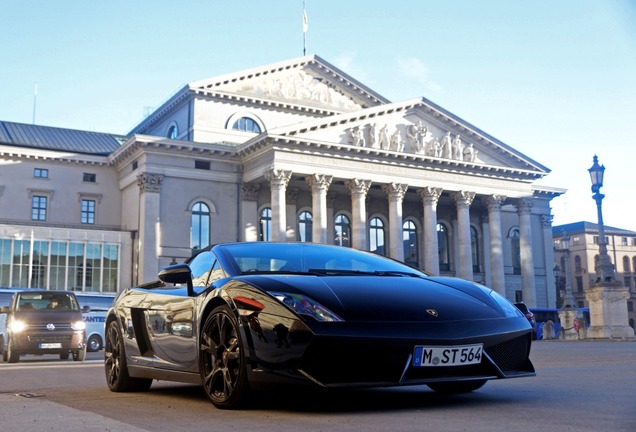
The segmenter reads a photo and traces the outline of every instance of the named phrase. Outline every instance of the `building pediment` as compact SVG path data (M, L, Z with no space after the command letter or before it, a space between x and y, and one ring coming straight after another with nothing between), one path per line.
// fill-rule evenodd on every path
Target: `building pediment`
M390 102L389 101L328 63L317 56L307 56L299 59L283 62L205 80L189 83L190 90L212 94L228 94L245 97L254 100L282 102L302 106L311 106L334 112L349 112Z
M460 164L465 166L469 165L479 169L490 169L494 167L505 170L524 172L535 178L544 176L550 170L468 123L423 98L397 103L389 104L313 120L290 126L269 131L268 136L326 144L348 146L348 151L359 152L382 153L401 158L405 157L419 159L427 163Z

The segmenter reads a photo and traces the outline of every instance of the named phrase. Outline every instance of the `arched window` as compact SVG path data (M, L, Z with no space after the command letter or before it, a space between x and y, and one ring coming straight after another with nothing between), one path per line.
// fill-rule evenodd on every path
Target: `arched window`
M450 250L449 235L447 227L443 224L439 223L437 225L438 244L439 266L440 271L450 271Z
M480 249L479 238L478 233L475 227L471 226L470 228L471 238L471 246L472 258L473 272L480 272L480 252L479 254Z
M351 232L350 221L348 217L344 214L340 214L336 216L334 223L335 236L334 237L334 244L336 245L350 247L351 245Z
M381 219L376 217L371 219L369 231L370 249L371 252L382 255L385 255L385 236L384 225Z
M234 130L249 132L257 133L261 133L261 129L257 122L253 119L248 117L241 117L234 122L232 128Z
M513 274L517 275L521 274L521 265L520 242L520 232L518 227L514 227L510 229L508 236L511 242L511 255L513 271Z
M271 208L265 208L260 212L259 223L259 241L271 241L271 231L272 213Z
M176 124L172 124L169 128L167 133L167 137L170 139L177 139L178 135L178 127Z
M630 273L631 271L631 269L630 260L628 256L624 256L623 259L623 267L624 273Z
M207 204L201 202L197 202L192 206L191 225L191 248L194 250L202 249L210 244L210 210Z
M302 242L312 242L312 232L313 226L312 219L312 215L309 211L304 211L299 214L298 221L298 240Z
M403 236L404 262L410 265L417 267L419 266L418 245L418 239L417 230L416 226L413 221L408 220L403 223L403 228L402 232Z

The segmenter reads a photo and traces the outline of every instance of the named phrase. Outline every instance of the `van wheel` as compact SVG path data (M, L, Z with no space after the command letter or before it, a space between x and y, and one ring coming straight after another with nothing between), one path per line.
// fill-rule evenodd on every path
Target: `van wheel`
M84 347L84 348L77 351L73 351L73 360L76 361L83 361L85 360L86 352L86 347Z
M6 355L6 360L10 363L16 363L18 362L20 357L20 353L17 351L11 348L11 345L10 340L8 344L7 342L7 349L5 353Z
M87 343L87 351L92 352L96 352L102 349L102 342L101 338L97 335L91 335L88 340Z

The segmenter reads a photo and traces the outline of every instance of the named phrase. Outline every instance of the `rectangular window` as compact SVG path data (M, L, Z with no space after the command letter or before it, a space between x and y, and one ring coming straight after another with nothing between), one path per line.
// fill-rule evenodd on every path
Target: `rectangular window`
M11 286L10 285L11 259L11 239L0 239L0 286L7 287Z
M83 180L84 182L88 182L95 183L96 181L96 174L92 173L83 173Z
M32 196L32 220L46 221L47 197L43 196Z
M119 245L107 244L103 248L103 271L102 292L118 292L118 272L119 250Z
M211 166L211 163L208 161L195 160L195 169L210 170Z
M49 283L50 289L57 290L66 290L66 266L67 246L67 242L52 242L51 246L50 267L50 276Z
M138 166L138 161L133 161L131 165L133 171L137 170Z
M572 244L575 245L579 245L580 243L580 237L576 236L575 235L572 239Z
M34 170L34 177L39 178L48 178L48 169L36 168Z
M67 289L75 291L82 291L84 283L84 243L72 243L74 242L68 244L68 262L67 285Z
M628 246L628 238L626 237L622 237L621 240L621 245L624 246Z
M31 279L29 287L45 289L47 288L46 281L46 273L49 262L49 241L39 241L37 240L33 242L32 264L31 273Z
M81 224L95 224L95 200L82 199L81 206Z

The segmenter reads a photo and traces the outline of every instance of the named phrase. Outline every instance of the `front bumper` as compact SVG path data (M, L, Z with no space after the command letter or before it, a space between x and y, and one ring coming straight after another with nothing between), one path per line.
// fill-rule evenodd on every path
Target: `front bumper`
M66 353L70 351L77 351L85 348L85 331L81 330L57 331L42 331L29 329L25 331L17 333L13 333L10 338L11 349L15 352L22 354L53 354Z

